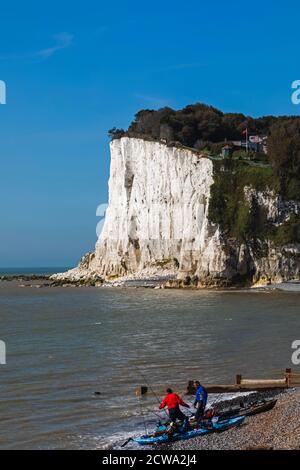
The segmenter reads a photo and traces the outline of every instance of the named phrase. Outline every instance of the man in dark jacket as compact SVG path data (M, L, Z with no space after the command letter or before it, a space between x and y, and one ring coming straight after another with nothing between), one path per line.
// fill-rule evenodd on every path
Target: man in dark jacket
M179 405L180 405L184 407L189 408L190 406L182 400L182 399L178 394L174 393L172 389L168 388L166 397L163 399L159 407L159 409L163 409L167 406L169 414L171 421L176 422L176 418L180 421L184 421L186 417L182 412L179 407Z
M196 394L194 403L194 407L196 408L195 418L198 423L201 419L203 417L207 401L207 392L205 388L201 385L199 381L195 381L194 383L196 390Z

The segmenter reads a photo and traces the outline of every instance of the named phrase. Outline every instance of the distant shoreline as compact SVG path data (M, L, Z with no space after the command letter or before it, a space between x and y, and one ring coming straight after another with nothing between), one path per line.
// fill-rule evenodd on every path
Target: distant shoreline
M300 293L300 280L295 280L286 282L253 286L206 286L201 287L169 285L165 278L157 278L133 279L121 281L107 281L100 279L83 278L81 279L56 279L52 277L53 273L45 274L6 274L0 275L0 284L5 283L9 284L14 283L21 288L52 288L57 287L61 288L82 287L90 287L114 289L118 288L123 289L138 289L169 290L192 291L203 291L228 292L239 292L243 291L252 292L272 292Z
M66 271L71 268L67 267L55 266L51 267L47 266L39 267L24 267L14 267L13 268L7 267L0 267L0 277L12 277L12 276L16 277L25 276L23 277L44 276L49 276L58 272Z

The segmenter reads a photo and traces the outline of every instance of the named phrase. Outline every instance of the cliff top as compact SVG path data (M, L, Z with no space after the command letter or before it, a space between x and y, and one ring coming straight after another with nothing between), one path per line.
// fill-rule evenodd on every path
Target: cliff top
M164 142L166 145L187 148L203 155L218 158L226 145L228 147L223 156L229 156L238 159L249 159L266 164L271 164L276 175L280 175L288 179L294 178L293 186L298 188L296 192L300 192L298 173L300 169L300 116L267 116L256 118L239 113L226 113L205 104L197 103L178 110L166 107L156 110L146 109L138 112L127 130L113 128L109 132L110 137L114 139L124 136L140 138L147 140Z

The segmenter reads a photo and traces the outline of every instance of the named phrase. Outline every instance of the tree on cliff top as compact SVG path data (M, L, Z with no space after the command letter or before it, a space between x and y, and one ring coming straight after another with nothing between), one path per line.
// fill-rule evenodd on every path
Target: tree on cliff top
M167 143L176 142L188 147L199 149L209 148L214 154L215 149L218 154L225 141L244 140L243 131L247 128L250 134L268 136L268 154L271 162L277 174L287 173L298 177L297 173L300 169L299 157L300 153L300 116L284 116L280 117L268 116L257 118L253 118L240 113L225 113L211 106L201 103L197 103L178 110L167 107L157 110L145 109L138 112L127 130L113 128L108 132L112 139L119 138L124 135L135 136L157 140L164 139Z
M120 138L125 135L126 135L126 133L124 129L119 129L115 127L108 131L108 135L111 139L111 140L115 139Z
M130 125L128 129L128 134L137 134L150 137L156 139L166 139L168 142L175 141L187 146L196 148L207 142L214 143L222 142L225 140L241 140L242 132L246 127L251 132L266 132L266 129L269 125L270 118L262 118L257 120L239 113L230 113L226 114L214 107L201 103L197 103L187 106L180 110L173 110L172 108L166 107L156 110L147 109L139 111L135 116L134 120Z

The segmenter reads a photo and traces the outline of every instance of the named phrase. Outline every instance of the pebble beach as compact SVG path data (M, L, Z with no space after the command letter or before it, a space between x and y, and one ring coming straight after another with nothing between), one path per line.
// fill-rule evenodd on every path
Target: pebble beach
M188 441L183 441L175 442L168 448L174 450L278 450L300 450L300 390L295 391L291 390L279 396L277 403L274 409L267 412L252 416L247 417L245 422L242 426L231 429L221 433L215 433L205 436L195 438Z

